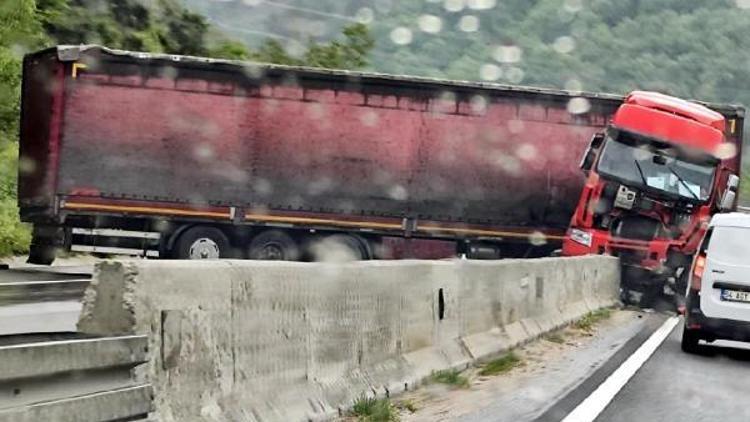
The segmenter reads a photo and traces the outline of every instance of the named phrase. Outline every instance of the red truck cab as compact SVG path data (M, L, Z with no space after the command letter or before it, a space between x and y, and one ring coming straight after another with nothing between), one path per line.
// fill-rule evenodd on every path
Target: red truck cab
M739 180L737 146L726 141L727 120L722 115L702 105L652 92L635 91L625 98L603 133L595 135L581 162L581 167L586 174L586 181L575 212L563 243L563 255L608 254L620 256L623 266L623 286L626 300L630 290L644 292L643 298L650 301L663 287L665 282L672 281L678 290L683 289L690 262L712 214L734 208Z

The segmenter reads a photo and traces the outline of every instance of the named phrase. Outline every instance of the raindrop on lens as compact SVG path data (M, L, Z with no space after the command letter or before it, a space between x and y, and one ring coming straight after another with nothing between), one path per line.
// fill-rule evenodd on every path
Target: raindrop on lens
M405 27L397 27L391 31L390 35L391 41L398 45L405 45L410 44L413 38L413 35L411 30Z
M479 71L481 79L487 81L495 81L502 76L502 69L498 66L494 64L488 63L490 64L484 64L480 67L480 71Z
M569 36L561 36L556 39L552 47L558 52L564 54L569 54L575 49L576 45L575 39Z
M503 45L495 48L493 52L493 56L495 60L501 63L516 63L520 61L522 57L522 51L520 47L512 45Z
M450 12L458 12L464 9L465 5L465 0L444 0L443 5L446 10Z
M461 18L458 24L459 29L464 32L476 32L479 28L479 20L476 16L470 15L466 15Z
M418 23L419 27L423 32L430 33L437 33L441 31L442 27L442 20L440 17L432 15L423 15L418 18Z
M373 22L375 17L374 12L371 8L363 7L356 12L355 17L359 23L366 24Z
M570 99L567 105L567 111L572 114L582 114L587 113L590 109L591 105L588 99L581 97L577 97Z
M728 142L724 142L717 147L714 154L717 158L724 160L734 158L737 154L737 147L733 144Z

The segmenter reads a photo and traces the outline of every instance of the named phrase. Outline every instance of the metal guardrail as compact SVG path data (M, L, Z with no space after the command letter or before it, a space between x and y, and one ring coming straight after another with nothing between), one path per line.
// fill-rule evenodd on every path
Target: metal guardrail
M75 332L77 320L82 307L81 302L84 292L91 280L82 278L76 279L45 281L25 281L0 283L0 336L39 333Z
M0 346L0 422L49 421L128 421L146 419L153 409L151 384L139 382L133 378L134 368L147 362L147 336L121 336L119 337L66 339L53 341L42 341L4 346Z
M91 280L89 279L73 279L71 280L39 281L28 281L5 283L0 283L0 306L5 306L14 304L56 301L62 302L69 301L80 301L84 292Z

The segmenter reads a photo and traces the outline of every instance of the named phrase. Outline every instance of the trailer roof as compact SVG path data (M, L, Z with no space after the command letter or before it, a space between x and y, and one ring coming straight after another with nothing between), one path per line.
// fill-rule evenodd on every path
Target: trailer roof
M474 81L454 80L406 75L394 75L381 73L282 65L245 61L207 58L203 57L129 51L109 48L98 45L59 45L33 54L43 54L55 51L60 61L77 61L89 53L99 53L141 61L166 61L182 65L205 67L206 66L230 66L242 69L252 66L259 66L268 70L291 71L300 72L313 75L368 79L388 83L406 83L457 88L492 90L508 93L546 95L553 97L581 97L592 99L616 102L622 102L626 96L615 94L565 90ZM740 117L744 117L744 107L740 105L707 103L699 101L694 102L703 104L714 109L735 114Z

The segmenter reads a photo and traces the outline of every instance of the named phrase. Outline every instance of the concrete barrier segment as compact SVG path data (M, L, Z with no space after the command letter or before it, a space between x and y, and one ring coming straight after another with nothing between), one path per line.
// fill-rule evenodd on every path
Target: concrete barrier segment
M436 370L465 367L476 360L483 360L579 318L594 308L615 303L619 281L618 260L605 257L584 257L493 261L374 261L338 264L241 261L138 261L102 263L97 267L93 281L86 293L78 330L97 335L148 334L151 362L138 376L154 385L157 420L254 421L326 420L347 408L361 395L393 395L414 387Z

